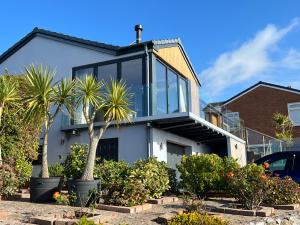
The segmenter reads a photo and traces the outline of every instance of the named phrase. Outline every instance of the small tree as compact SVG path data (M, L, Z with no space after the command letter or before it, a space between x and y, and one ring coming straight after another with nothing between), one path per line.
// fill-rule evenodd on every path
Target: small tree
M276 129L275 134L276 138L277 138L290 144L293 142L293 126L292 122L289 118L288 116L282 114L277 112L273 114L273 119L275 126Z
M128 91L124 82L120 81L111 80L110 84L105 83L102 81L98 82L93 75L87 75L82 79L78 79L76 91L77 101L82 107L82 111L88 127L89 143L88 156L84 171L81 180L93 180L93 174L95 162L97 145L106 130L114 120L117 125L123 121L131 122L131 115L135 112L130 109L131 101L130 103L131 95ZM96 131L94 127L94 120L97 112L102 112L104 115L103 125ZM104 90L101 89L104 85Z
M50 128L53 123L55 118L64 106L70 111L72 108L72 95L74 86L74 82L70 80L63 80L59 83L53 84L53 78L55 74L55 71L51 70L47 67L30 65L29 67L25 69L26 93L26 103L28 104L28 108L26 112L26 120L30 121L34 120L43 121L44 130L43 135L42 167L41 176L43 178L49 178L48 163L47 157L48 151L48 137Z
M1 75L0 78L0 128L1 128L2 123L2 119L3 113L5 108L11 104L13 104L19 99L18 96L17 85L15 81L8 76L6 75ZM0 166L2 163L2 155L1 144L0 147ZM0 131L0 135L2 131L0 129Z

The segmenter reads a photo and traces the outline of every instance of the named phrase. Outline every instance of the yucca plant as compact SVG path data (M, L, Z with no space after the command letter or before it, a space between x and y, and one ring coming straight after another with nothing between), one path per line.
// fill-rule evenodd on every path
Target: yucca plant
M53 123L55 118L62 109L64 107L66 107L68 111L72 111L72 99L73 89L75 84L72 80L68 80L64 79L57 83L53 82L55 71L41 65L37 66L33 65L29 65L25 70L26 98L26 103L28 104L28 108L26 111L26 121L30 121L34 120L38 121L42 121L43 125L43 142L42 161L42 165L41 178L49 178L48 163L47 157L48 151L48 137L50 128Z
M114 120L117 126L124 121L130 122L132 114L135 112L130 109L131 101L131 95L126 87L125 82L121 81L111 80L109 84L102 81L98 82L93 75L87 75L82 79L78 79L76 89L77 103L82 106L82 111L88 127L89 143L88 156L81 180L93 180L93 174L96 156L96 152L99 141L108 127L109 127ZM94 120L97 112L103 113L103 125L99 129L95 130L94 125Z
M12 104L15 104L19 99L19 97L17 87L17 83L7 75L0 75L0 128L2 127L2 118L4 110L6 107ZM0 147L0 166L2 163L2 155L1 144ZM0 134L1 134L1 130L0 129Z

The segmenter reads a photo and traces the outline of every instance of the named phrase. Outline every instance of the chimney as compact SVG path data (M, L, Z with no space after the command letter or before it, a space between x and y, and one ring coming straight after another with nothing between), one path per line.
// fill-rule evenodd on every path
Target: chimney
M143 29L143 28L141 24L137 24L139 25L135 25L136 37L136 44L137 44L141 43L142 39L141 40L141 36Z

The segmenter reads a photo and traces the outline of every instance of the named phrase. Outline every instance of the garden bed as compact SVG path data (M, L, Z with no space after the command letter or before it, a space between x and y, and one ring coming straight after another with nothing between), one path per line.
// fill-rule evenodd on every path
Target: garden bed
M103 204L98 204L96 207L97 209L111 211L123 213L127 213L131 214L140 212L151 209L152 208L152 204L145 203L145 204L130 207L122 206L109 205Z
M248 210L241 207L241 205L237 204L227 204L229 205L225 205L217 207L213 207L211 210L215 212L227 214L239 215L244 216L253 216L266 217L271 216L274 212L274 208L270 207L259 207L259 209L252 210Z
M289 204L285 205L263 205L266 207L273 207L274 209L283 210L298 210L300 207L300 205L298 204Z
M43 224L55 225L59 225L63 224L74 225L78 224L79 221L82 216L86 216L89 221L93 221L98 224L98 223L102 223L107 221L107 220L111 219L111 216L108 218L103 215L90 213L91 212L76 210L78 211L71 211L60 213L52 214L44 216L39 216L31 217L29 221L33 224L38 224L45 225Z
M167 204L171 203L176 202L179 200L178 197L161 197L163 198L155 199L150 199L146 202L148 203L151 204L156 204L160 205Z

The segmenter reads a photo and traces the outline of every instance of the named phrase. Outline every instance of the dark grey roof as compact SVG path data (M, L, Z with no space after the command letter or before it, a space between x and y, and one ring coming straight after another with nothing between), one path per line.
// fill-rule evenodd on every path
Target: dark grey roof
M128 53L132 51L144 49L145 44L150 48L155 47L159 48L164 47L171 45L177 45L181 48L185 55L193 73L198 83L200 84L197 74L188 57L179 38L166 39L146 41L141 43L124 46L120 46L112 45L94 41L88 40L51 31L35 27L33 30L20 40L11 47L0 56L0 64L21 48L35 37L40 35L42 36L46 36L83 45L95 48L100 49L112 54L119 55Z
M224 105L233 100L241 95L242 95L247 92L261 85L267 86L271 88L275 88L285 90L283 91L295 92L300 94L300 90L298 89L293 88L280 85L270 83L261 81L259 81L259 82L253 85L239 93L235 95L227 100L223 102L223 106Z

